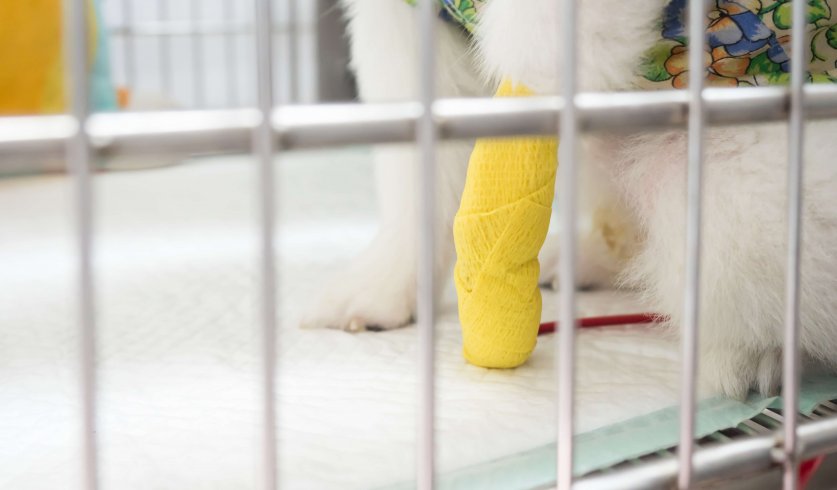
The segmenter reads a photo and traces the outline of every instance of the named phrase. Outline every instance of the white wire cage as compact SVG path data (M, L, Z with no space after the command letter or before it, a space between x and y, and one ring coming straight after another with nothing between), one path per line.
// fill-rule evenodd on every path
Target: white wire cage
M257 96L255 89L255 54L252 49L254 35L253 12L248 3L224 0L208 1L184 0L141 2L122 0L103 2L105 26L109 33L114 82L139 96L153 94L166 99L173 107L199 109L254 106ZM351 99L351 89L346 62L347 54L339 20L340 8L319 1L277 2L273 12L272 34L277 54L275 64L275 93L282 102L313 103L336 98Z
M827 417L801 424L785 411L781 430L701 448L694 441L701 203L701 175L704 131L707 126L789 120L788 232L789 238L783 396L789 406L796 406L799 395L798 316L804 122L812 119L837 118L837 87L805 85L804 57L794 56L790 88L741 88L730 90L704 88L699 70L692 70L689 91L620 93L576 93L576 0L563 0L563 96L521 100L439 99L434 94L435 0L421 1L421 96L418 101L382 104L288 104L318 100L314 94L300 95L294 87L316 70L313 58L308 58L308 73L293 81L306 63L294 40L301 38L291 2L283 2L285 17L276 16L269 0L257 0L247 8L251 16L221 24L193 21L134 24L131 2L122 2L123 25L116 27L117 49L123 49L122 82L136 86L137 35L157 38L161 66L172 66L168 44L175 35L192 39L190 73L205 73L200 35L224 37L227 73L248 72L232 69L238 51L253 53L253 77L228 77L221 89L209 88L202 76L188 77L193 98L181 101L187 110L90 114L87 89L87 21L84 0L66 0L70 109L66 115L0 118L0 155L65 155L74 184L80 317L85 486L98 489L96 335L97 292L92 260L94 233L91 162L95 155L141 154L151 147L179 152L250 151L258 157L261 249L262 460L263 488L276 489L282 462L276 455L276 231L273 156L287 150L396 142L416 143L421 152L421 240L419 244L417 333L420 353L419 421L416 487L433 489L435 474L435 402L434 349L435 301L433 232L435 149L440 140L513 135L558 135L560 139L560 187L562 235L561 274L561 325L576 324L575 254L577 141L582 132L625 128L688 128L689 156L687 285L683 295L687 313L682 338L682 388L679 456L659 458L639 465L579 478L573 476L575 330L567 327L560 332L557 461L557 488L690 488L701 482L782 467L784 489L796 488L799 463L806 458L837 451L837 418ZM703 2L692 0L690 31L703 38ZM162 68L155 75L159 87L170 92L181 77ZM701 63L703 46L696 42L689 47L692 60ZM794 0L794 16L804 18L806 2ZM794 36L794 52L804 52L804 35ZM166 21L166 3L158 2L156 12ZM277 55L277 44L285 44L284 55ZM189 2L192 15L200 2Z

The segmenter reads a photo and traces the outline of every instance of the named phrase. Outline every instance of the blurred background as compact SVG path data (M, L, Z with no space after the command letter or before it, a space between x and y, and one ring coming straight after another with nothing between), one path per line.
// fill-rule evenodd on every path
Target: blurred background
M102 5L106 28L112 38L111 55L115 83L140 97L158 97L182 108L217 108L255 105L255 62L253 48L253 12L251 2L227 0L104 0ZM351 99L355 96L352 78L347 66L348 54L342 10L335 0L293 0L274 3L274 29L276 56L276 95L283 102L309 103Z

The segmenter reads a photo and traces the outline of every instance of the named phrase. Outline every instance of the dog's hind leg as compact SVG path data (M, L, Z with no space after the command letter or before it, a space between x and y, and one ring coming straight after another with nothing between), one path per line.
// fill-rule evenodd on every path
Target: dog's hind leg
M582 140L582 155L578 163L579 167L577 188L577 237L576 282L582 288L608 288L619 285L620 274L630 259L638 250L641 238L634 216L621 198L612 168L614 157L614 144L619 145L618 137L609 135L604 137L589 137ZM560 235L558 231L553 231L547 238L539 257L541 265L540 283L558 290L559 278L558 271Z

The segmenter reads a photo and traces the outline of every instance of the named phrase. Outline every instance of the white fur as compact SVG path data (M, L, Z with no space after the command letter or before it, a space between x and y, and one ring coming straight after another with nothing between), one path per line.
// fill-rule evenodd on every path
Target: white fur
M780 375L786 258L786 125L774 124L708 130L705 179L700 342L701 381L706 391L740 397L751 387L770 394L777 390ZM685 212L685 131L631 136L585 137L581 176L581 235L581 280L593 285L608 283L623 266L621 279L641 290L659 312L670 315L673 327L682 320ZM413 310L415 251L415 202L412 151L394 148L377 150L383 224L377 241L347 269L351 281L336 281L324 300L312 310L311 323L342 328L391 327L406 323ZM485 95L476 73L486 80L509 78L543 93L559 93L560 50L558 42L559 8L554 0L510 0L491 0L481 14L476 38L481 68L475 68L464 38L450 26L442 26L439 38L439 95ZM831 368L837 367L837 301L833 292L837 286L837 172L835 166L837 123L809 123L806 163L800 344L808 361ZM415 98L417 77L415 13L400 0L348 0L353 59L364 101ZM635 70L644 51L657 39L656 23L666 1L660 0L580 2L579 79L583 90L620 90L634 88ZM447 271L451 256L450 225L463 183L469 145L451 144L440 149L440 272ZM626 267L594 219L604 210L609 222L623 229L624 251L634 256ZM542 257L545 270L551 270L557 256Z
M701 311L701 381L707 391L742 397L750 387L769 393L777 391L780 373L787 239L786 212L786 125L774 124L709 130L707 137ZM678 132L608 140L592 138L598 155L587 154L582 168L604 168L617 187L645 239L637 255L624 272L624 280L639 287L658 311L671 316L671 325L679 325L683 316L686 133ZM800 345L809 361L837 368L837 301L832 293L837 285L837 257L833 248L837 235L837 172L833 164L837 150L833 137L837 123L809 123L806 165ZM544 91L556 91L560 56L556 28L560 20L556 1L531 0L523 10L515 0L492 0L484 14L479 37L482 58L491 75L509 77ZM633 88L637 62L656 37L654 12L662 12L663 0L624 1L581 2L579 34L580 84L585 90L617 90Z
M551 0L489 0L481 15L477 35L479 50L486 72L489 76L521 82L542 94L559 92L559 73L562 57L559 48L559 33L556 28L560 23L559 2ZM595 91L631 88L633 81L632 74L643 54L657 38L654 27L666 2L662 0L636 0L630 1L598 0L579 3L580 10L578 31L579 85L586 90Z
M405 325L411 318L415 306L416 230L416 152L408 144L376 147L374 155L381 223L380 230L370 246L335 276L324 282L324 291L312 301L301 321L303 327L329 327L355 331L371 327L387 329ZM418 96L418 27L414 9L401 0L344 0L351 44L352 66L356 74L361 99L366 102L378 102L415 100ZM494 87L479 73L480 67L469 41L458 28L446 23L440 23L437 38L438 85L437 94L441 97L490 96ZM439 174L437 207L439 212L437 275L441 278L448 277L453 259L452 224L463 186L472 142L453 142L440 145L437 155ZM590 286L609 282L618 268L608 256L589 255L593 259L580 272L582 283ZM557 246L551 236L542 254L542 283L556 283ZM586 247L601 249L601 238L584 234ZM585 194L598 202L610 192L590 192ZM585 179L592 186L597 186L600 178Z
M317 327L324 326L354 331L372 327L388 329L405 325L411 318L415 305L417 222L416 153L411 145L391 145L376 148L374 156L381 224L379 233L367 249L334 278L326 282L324 293L313 302L302 322L304 326ZM417 51L419 46L415 9L400 0L346 0L353 68L356 74L361 99L366 102L381 102L415 100L418 95L419 71ZM458 206L472 144L466 141L441 144L438 151L439 189L438 267L439 276L446 275L453 261L452 220ZM467 39L452 25L439 25L437 55L440 66L437 92L440 97L487 96L490 90L477 74L477 65L470 52Z

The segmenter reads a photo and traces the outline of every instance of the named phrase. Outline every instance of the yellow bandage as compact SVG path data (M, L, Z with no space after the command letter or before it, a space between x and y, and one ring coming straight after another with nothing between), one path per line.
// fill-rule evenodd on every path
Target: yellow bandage
M539 268L538 255L548 231L557 165L557 139L541 138L478 139L471 157L461 204L454 222L454 235L458 257L455 272L463 339L463 354L467 361L478 366L493 368L513 368L525 363L535 347L542 306L541 294L538 288ZM523 86L504 81L496 96L528 96L532 93Z

